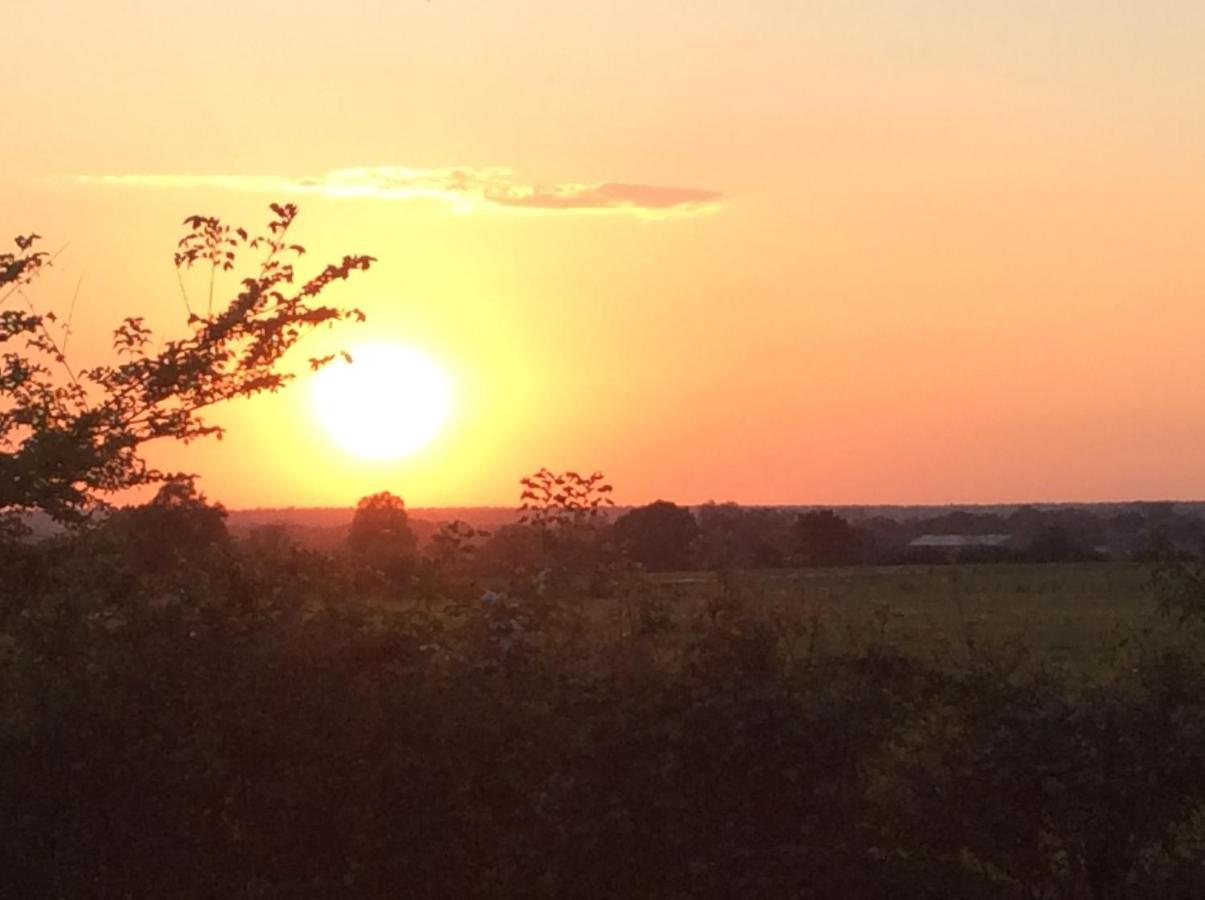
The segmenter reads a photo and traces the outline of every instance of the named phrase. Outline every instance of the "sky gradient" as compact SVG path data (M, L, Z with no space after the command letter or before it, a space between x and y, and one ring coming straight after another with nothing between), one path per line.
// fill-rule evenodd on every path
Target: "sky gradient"
M63 309L78 291L71 355L94 362L120 316L142 314L162 334L180 326L183 308L170 256L185 214L203 213L254 226L274 199L299 203L298 237L314 263L349 252L374 254L380 263L329 298L365 309L369 322L314 337L302 356L363 341L400 340L441 362L455 383L452 420L431 445L403 461L366 463L346 456L312 419L307 384L223 410L227 439L155 450L155 461L200 473L206 494L231 506L346 505L375 490L394 490L414 506L514 503L518 478L542 466L606 471L621 502L733 500L748 503L948 503L1205 497L1205 417L1201 341L1205 325L1205 7L1191 2L724 2L681 0L573 4L525 0L169 4L64 0L52 8L24 3L4 12L5 137L0 143L0 235L39 231L60 255L32 294L39 307Z

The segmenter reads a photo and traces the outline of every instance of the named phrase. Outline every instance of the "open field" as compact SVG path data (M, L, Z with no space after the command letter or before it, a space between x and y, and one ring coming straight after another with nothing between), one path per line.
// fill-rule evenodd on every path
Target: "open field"
M857 651L876 641L930 661L966 662L971 656L1014 657L1026 667L1041 667L1070 677L1113 672L1127 657L1143 648L1157 649L1177 640L1176 623L1158 611L1149 566L1121 563L1084 564L923 566L744 572L720 576L714 573L675 573L648 576L679 621L690 621L730 596L767 612L787 632L807 641L813 653Z

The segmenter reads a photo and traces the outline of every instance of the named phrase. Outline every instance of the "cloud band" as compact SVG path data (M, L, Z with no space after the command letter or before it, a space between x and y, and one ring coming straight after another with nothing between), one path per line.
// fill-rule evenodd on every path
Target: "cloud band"
M210 189L252 192L276 195L311 194L340 198L373 198L385 200L434 199L462 212L482 208L558 212L617 212L656 217L711 212L718 208L723 195L714 191L695 188L679 188L621 182L586 183L563 183L546 187L517 182L508 168L477 169L460 167L418 169L396 166L343 168L318 176L134 174L78 176L78 180L85 183L167 189Z

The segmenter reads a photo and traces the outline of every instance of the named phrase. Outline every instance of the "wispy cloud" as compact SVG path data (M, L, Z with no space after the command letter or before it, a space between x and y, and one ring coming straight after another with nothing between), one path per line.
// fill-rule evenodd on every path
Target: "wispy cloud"
M375 198L385 200L435 199L461 212L484 208L520 210L628 213L651 217L703 213L717 210L723 195L715 191L695 188L681 188L618 182L588 183L562 183L549 186L519 182L507 168L416 168L384 166L339 169L318 176L143 174L78 175L78 180L85 183L165 189L211 189L262 193L276 196L310 194L340 198Z

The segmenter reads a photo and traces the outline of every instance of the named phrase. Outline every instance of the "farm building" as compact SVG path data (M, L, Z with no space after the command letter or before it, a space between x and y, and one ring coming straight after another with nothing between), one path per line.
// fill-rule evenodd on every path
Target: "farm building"
M991 562L1006 560L1012 551L1012 534L923 534L909 542L907 546L910 557L918 562Z
M911 541L908 546L914 548L951 549L974 548L997 548L1007 546L1013 537L1007 534L924 534Z

